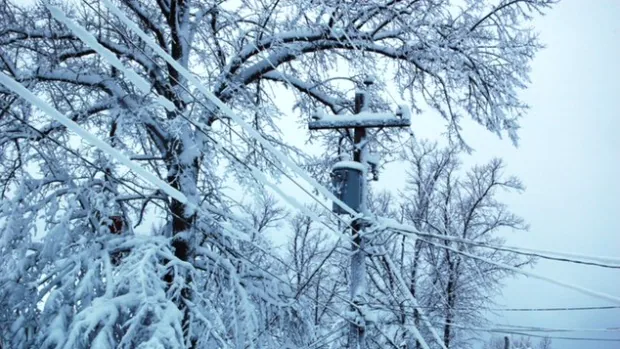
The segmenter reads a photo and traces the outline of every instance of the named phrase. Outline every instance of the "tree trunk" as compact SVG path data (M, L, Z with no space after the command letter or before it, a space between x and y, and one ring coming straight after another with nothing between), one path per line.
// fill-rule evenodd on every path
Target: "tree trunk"
M453 314L452 310L454 306L456 298L456 292L455 294L456 284L455 276L453 270L450 270L449 280L446 287L447 301L447 305L445 321L444 328L444 343L446 348L450 348L450 346L452 331Z
M200 162L198 155L189 157L185 150L193 146L188 136L191 131L187 128L184 139L171 141L171 146L166 156L166 160L168 172L167 182L174 188L186 195L191 200L196 202L197 184ZM191 261L192 257L192 243L196 218L196 212L188 208L187 205L172 198L169 205L171 217L171 228L172 240L171 244L175 257L184 262ZM188 338L190 330L190 312L185 301L191 301L192 297L191 289L187 286L192 282L190 274L171 268L163 279L171 286L175 284L175 278L179 277L185 279L179 283L185 285L180 293L180 298L174 300L183 315L182 326L185 337L185 342L191 348L196 348L196 339Z
M412 296L416 299L417 283L417 269L419 265L420 252L421 246L421 242L418 240L416 240L414 246L414 253L412 269L411 276L410 291ZM420 314L417 308L414 311L414 323L415 327L419 329L420 325ZM421 344L416 338L415 343L415 349L421 349Z

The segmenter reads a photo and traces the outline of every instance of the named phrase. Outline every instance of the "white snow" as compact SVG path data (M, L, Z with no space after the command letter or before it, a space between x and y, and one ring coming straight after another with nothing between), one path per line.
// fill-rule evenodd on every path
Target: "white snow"
M177 108L176 107L173 102L163 96L159 95L155 100L156 102L157 103L162 106L168 111L173 111Z
M359 162L351 161L339 161L332 166L332 170L341 169L351 169L356 170L360 172L366 172L367 168L368 167L364 164Z
M411 111L409 107L409 106L402 104L400 105L399 105L397 109L396 114L404 119L406 119L410 120L411 118Z

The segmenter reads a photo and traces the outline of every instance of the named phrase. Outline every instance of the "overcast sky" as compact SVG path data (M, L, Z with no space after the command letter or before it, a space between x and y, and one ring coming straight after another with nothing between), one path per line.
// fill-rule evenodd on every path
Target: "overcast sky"
M618 86L620 79L620 0L568 0L562 2L546 16L536 21L535 25L547 47L534 59L532 75L532 86L523 96L533 108L523 123L521 146L517 149L510 149L507 142L490 142L476 146L481 157L499 155L505 158L509 171L520 177L528 187L523 195L510 197L507 201L512 208L531 222L531 232L510 240L516 244L588 254L611 256L619 256L620 238L620 211L618 201L620 197L620 139L617 134L620 129L620 98ZM528 307L600 305L604 302L537 281L520 278L507 284L501 301L508 306ZM620 327L620 310L602 311L513 314L504 317L501 322L515 324L554 327L587 328ZM563 263L540 262L534 271L565 281L578 284L620 297L620 272ZM573 349L585 347L595 349L620 348L620 343L556 341L554 348ZM575 333L584 336L602 336L596 333Z
M620 129L620 96L618 87L620 79L620 0L567 0L561 2L545 16L537 19L534 25L547 47L536 56L532 65L531 86L522 96L532 108L522 122L520 147L515 148L506 140L500 140L479 126L466 126L466 138L477 151L465 160L467 164L481 163L495 156L503 157L507 164L507 173L517 175L527 186L526 193L505 195L503 199L513 211L521 215L531 224L530 232L514 234L507 232L509 244L537 248L606 256L619 256L620 238L620 181L620 139L617 134ZM499 302L507 307L543 307L609 305L603 301L539 281L522 277L507 282ZM620 327L620 310L604 310L600 311L536 313L508 313L494 320L504 324L564 328L589 328ZM620 271L580 266L572 264L540 261L532 271L564 281L620 296ZM553 348L568 349L586 348L597 349L620 348L620 343L588 342L554 340ZM433 137L437 127L431 127L433 115L421 115L413 127L417 135ZM560 333L555 335L609 338L615 336L598 333ZM399 169L392 166L384 183L395 183L399 176Z

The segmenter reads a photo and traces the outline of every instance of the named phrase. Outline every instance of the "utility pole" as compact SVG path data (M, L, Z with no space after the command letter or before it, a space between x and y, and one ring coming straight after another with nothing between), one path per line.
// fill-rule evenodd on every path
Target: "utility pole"
M349 325L348 348L353 349L365 349L365 332L366 328L363 311L366 291L366 255L365 248L366 242L362 233L367 224L365 217L369 214L366 201L367 195L367 184L366 171L361 171L361 175L355 176L345 176L347 191L353 191L353 195L340 193L340 199L357 212L364 214L352 222L351 227L353 240L351 246L349 291L352 304L350 308L351 313L356 315ZM316 120L309 123L309 130L354 128L353 151L353 162L360 164L362 168L366 168L367 162L367 150L366 129L377 127L410 127L410 119L407 114L403 119L404 113L401 106L397 115L389 113L371 113L367 96L368 88L374 83L368 79L363 83L367 86L365 90L356 92L355 101L354 116L346 115L334 115L330 116L318 115L312 117ZM334 209L335 213L343 213L341 209Z

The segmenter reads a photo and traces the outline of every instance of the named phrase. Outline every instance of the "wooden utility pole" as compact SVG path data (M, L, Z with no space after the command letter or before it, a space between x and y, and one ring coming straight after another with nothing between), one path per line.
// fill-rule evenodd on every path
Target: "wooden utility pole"
M362 320L364 315L359 312L360 307L364 305L363 301L366 291L366 256L364 251L364 240L361 234L363 227L363 222L360 217L352 222L353 243L351 247L352 251L350 259L350 296L354 305L350 309L353 313L357 313L359 320L349 324L349 348L360 349L365 348L365 325ZM353 161L364 164L364 146L363 142L366 136L366 127L354 127L354 142ZM356 93L355 98L355 114L359 114L366 109L366 97L365 93ZM366 210L366 179L363 175L360 186L362 196L360 210L364 214Z
M366 166L365 149L367 145L366 136L366 129L373 127L405 127L410 126L410 118L384 113L372 113L369 109L366 91L358 91L355 96L355 104L354 115L338 115L326 117L316 117L316 120L309 123L309 130L354 128L354 136L353 161ZM349 291L352 304L350 308L351 313L356 315L349 325L348 345L349 349L365 349L365 332L366 328L363 311L366 289L366 262L365 241L362 232L367 224L363 217L354 220L351 225L353 240L351 246ZM361 196L359 208L353 207L358 213L362 213L364 216L368 214L366 201L367 193L366 172L362 170L362 175L358 177L361 183L352 183L353 187L358 184ZM373 82L365 82L366 86L370 86Z

